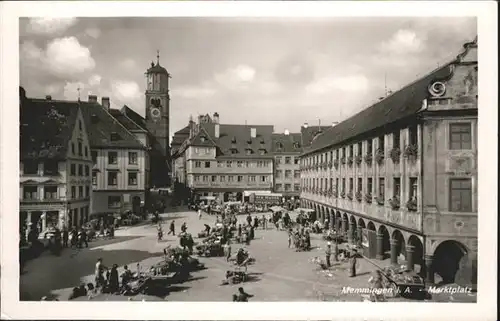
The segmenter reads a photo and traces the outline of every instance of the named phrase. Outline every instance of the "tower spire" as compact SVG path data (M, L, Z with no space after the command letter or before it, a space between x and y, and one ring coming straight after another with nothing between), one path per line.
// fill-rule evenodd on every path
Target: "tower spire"
M158 49L157 51L157 65L159 65L159 60L160 56L159 55L160 51Z
M77 89L78 93L78 101L80 101L80 91L81 89L79 85Z

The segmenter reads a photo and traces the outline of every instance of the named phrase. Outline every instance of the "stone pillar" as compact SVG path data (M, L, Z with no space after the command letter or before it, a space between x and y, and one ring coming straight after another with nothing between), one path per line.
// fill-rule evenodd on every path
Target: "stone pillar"
M47 213L48 212L44 211L42 213L41 219L42 217L42 231L45 231L46 229L46 227Z
M335 221L334 223L335 217L333 213L330 213L329 218L329 227L330 229L334 229L334 227Z
M357 228L357 237L358 245L361 249L362 247L362 239L363 231L363 227L359 226Z
M348 233L349 227L349 223L347 219L343 218L342 225L342 231L343 235L350 234ZM349 239L349 235L347 235L348 237Z
M337 234L339 234L340 236L341 232L341 218L336 218L336 230Z
M434 279L433 260L433 256L431 255L426 255L424 256L425 264L425 275L426 283L433 284L434 284Z
M397 239L392 239L390 240L391 254L391 264L396 265L398 264L398 254L397 252L399 243Z
M59 213L59 228L61 229L65 228L64 227L67 223L67 219L64 210L59 210L58 215Z
M27 215L25 223L26 225L25 236L25 240L28 241L28 238L31 227L31 211L26 211Z
M355 241L355 236L356 231L355 226L355 222L350 221L349 224L349 228L348 235L349 243L353 245L354 245Z
M409 270L414 270L414 253L415 247L411 245L407 245L406 248L406 258L407 262L406 264Z
M384 252L383 241L384 235L382 234L377 233L376 237L377 241L377 245L376 258L378 260L383 260L384 258Z

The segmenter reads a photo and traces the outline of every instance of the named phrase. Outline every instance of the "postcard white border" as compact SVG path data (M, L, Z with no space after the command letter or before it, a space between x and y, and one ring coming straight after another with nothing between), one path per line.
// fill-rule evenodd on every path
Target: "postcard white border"
M496 311L497 215L497 143L498 81L496 77L497 65L497 3L492 1L442 1L334 2L286 2L282 1L272 2L210 2L146 2L142 1L106 2L40 2L0 2L1 33L0 38L1 60L0 157L1 255L1 270L2 319L91 319L188 320L332 320L412 319L417 320L484 320L493 319ZM18 235L18 169L19 163L18 142L18 121L19 49L18 17L35 17L76 17L147 16L214 16L218 17L251 16L281 17L375 16L399 17L404 16L474 16L478 17L479 51L479 174L481 181L479 188L479 247L478 304L440 303L386 303L382 304L354 303L262 303L251 302L246 304L227 303L149 302L19 302Z

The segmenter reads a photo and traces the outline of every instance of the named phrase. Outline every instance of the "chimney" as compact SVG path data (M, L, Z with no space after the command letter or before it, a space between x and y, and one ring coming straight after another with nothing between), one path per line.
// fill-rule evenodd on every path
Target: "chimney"
M253 126L250 130L250 134L251 138L256 138L256 128L253 128Z
M289 130L287 129L285 129L284 133L287 137L289 134Z
M308 123L306 123L308 122L304 123L303 127L306 128L308 128Z
M51 95L47 95L45 97L47 101L48 99L48 101L52 100L52 99Z
M339 122L335 121L336 122L332 122L332 127L333 127L339 124Z
M97 96L95 95L89 95L88 98L88 102L91 103L97 103Z
M189 121L189 138L193 138L195 135L195 128L196 124L195 123L193 120L192 116L190 116Z
M215 134L215 138L219 138L220 136L220 124L216 123L215 125L214 132L215 130L214 136Z
M101 100L101 104L104 109L108 111L109 111L110 107L110 98L108 97L102 97Z
M213 121L215 124L219 124L219 115L216 111L213 115Z

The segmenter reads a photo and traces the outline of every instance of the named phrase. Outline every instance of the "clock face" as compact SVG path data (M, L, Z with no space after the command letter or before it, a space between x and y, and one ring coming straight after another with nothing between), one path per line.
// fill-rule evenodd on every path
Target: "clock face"
M160 109L156 108L157 107L152 107L150 110L151 116L156 119L158 119L161 115Z

